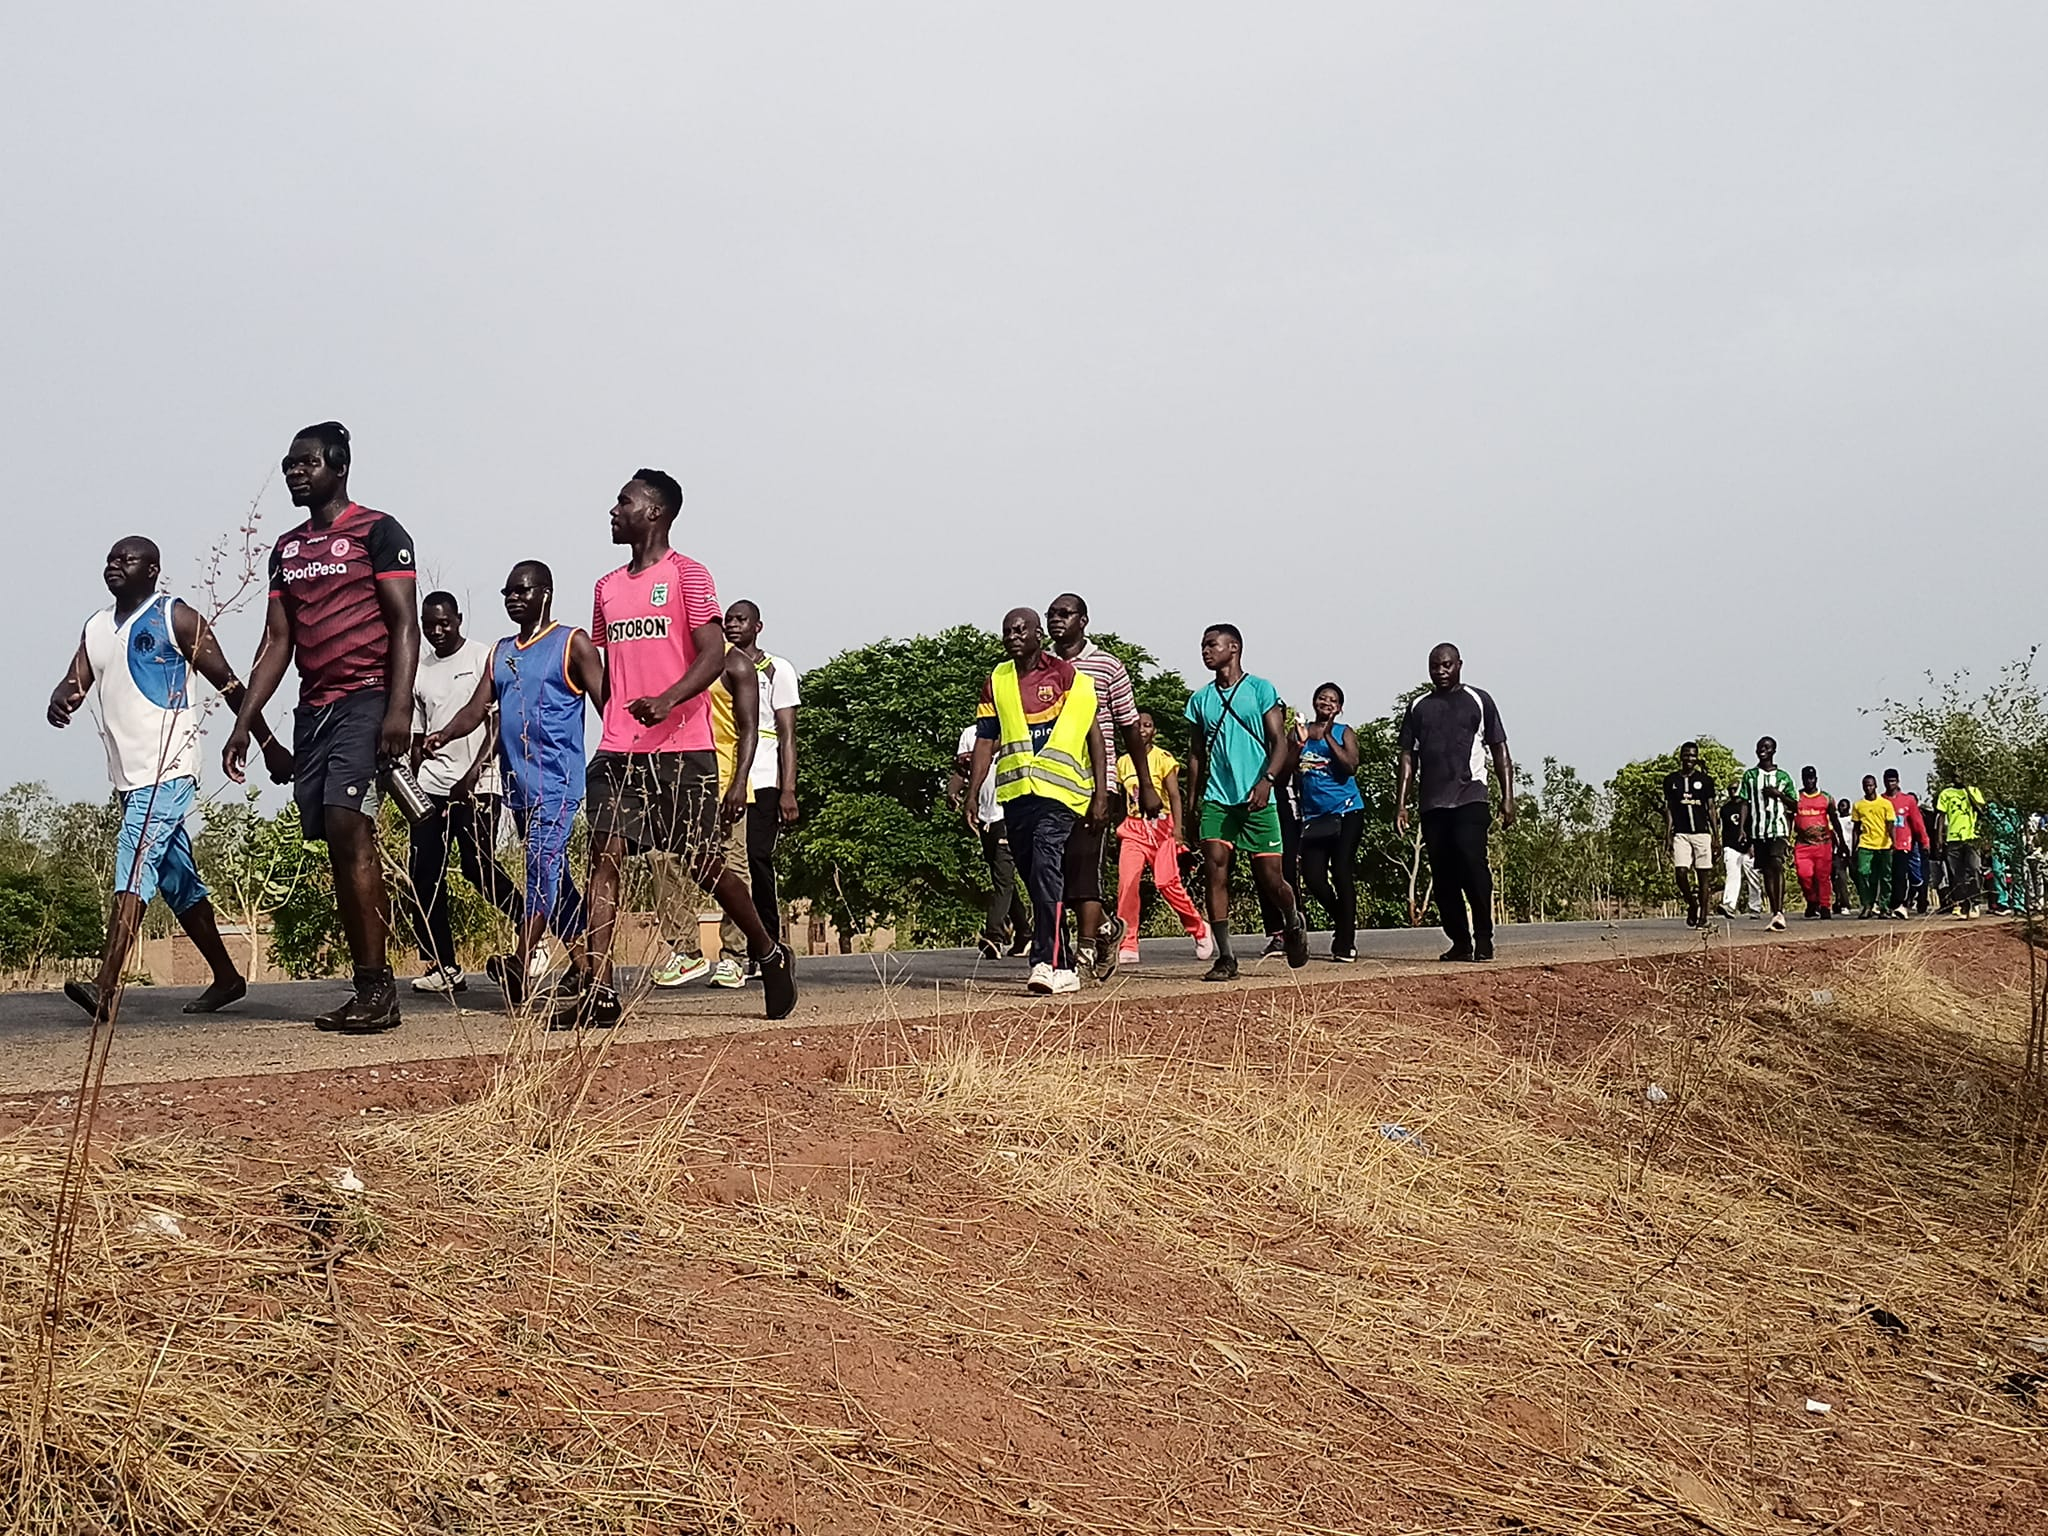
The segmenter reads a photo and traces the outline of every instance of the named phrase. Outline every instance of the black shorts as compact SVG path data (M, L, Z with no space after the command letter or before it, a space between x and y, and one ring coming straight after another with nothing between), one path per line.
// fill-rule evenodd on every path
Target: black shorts
M1090 830L1084 817L1076 820L1068 836L1064 858L1064 901L1070 907L1081 902L1101 903L1105 900L1103 886L1103 865L1108 826Z
M325 705L296 708L293 727L294 795L306 839L325 840L327 810L337 808L375 818L378 808L378 745L386 709L386 693L382 689L354 692Z
M600 751L591 760L587 776L587 808L593 852L615 839L623 841L628 852L661 852L694 859L693 867L701 881L709 859L712 877L723 868L723 840L718 827L719 786L716 754L712 752L621 753Z
M1765 837L1754 839L1751 850L1751 857L1761 873L1781 873L1785 865L1788 839L1781 837Z

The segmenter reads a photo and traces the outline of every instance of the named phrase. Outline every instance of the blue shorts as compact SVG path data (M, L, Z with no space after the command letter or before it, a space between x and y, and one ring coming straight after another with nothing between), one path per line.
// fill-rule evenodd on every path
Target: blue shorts
M133 892L144 905L160 893L173 912L180 915L207 898L208 892L199 875L186 822L196 802L196 779L182 777L122 793L122 819L118 836L114 887L117 894Z
M514 821L525 843L525 911L530 914L546 912L559 937L569 941L581 936L585 925L583 906L569 870L569 845L578 805L571 803L527 808L513 807Z

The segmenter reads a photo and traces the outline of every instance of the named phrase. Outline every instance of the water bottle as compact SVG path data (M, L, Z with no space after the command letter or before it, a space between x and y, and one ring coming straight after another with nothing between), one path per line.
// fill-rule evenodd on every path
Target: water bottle
M408 821L416 825L430 818L434 813L434 805L404 760L391 759L384 764L382 776L387 791Z

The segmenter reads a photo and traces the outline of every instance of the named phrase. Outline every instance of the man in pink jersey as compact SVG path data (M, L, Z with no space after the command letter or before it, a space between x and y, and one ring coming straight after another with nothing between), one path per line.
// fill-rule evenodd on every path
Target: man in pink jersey
M682 505L682 487L664 471L642 468L622 487L609 517L613 542L631 546L630 562L598 581L590 636L606 656L607 682L601 741L587 773L591 860L587 891L593 982L580 1003L580 1020L598 1028L617 1023L623 1009L612 981L611 947L623 860L628 852L666 852L679 856L744 934L762 978L767 1018L786 1018L796 1002L793 958L767 933L742 876L726 868L718 825L721 798L707 691L726 662L723 616L711 575L703 565L673 550L668 539Z

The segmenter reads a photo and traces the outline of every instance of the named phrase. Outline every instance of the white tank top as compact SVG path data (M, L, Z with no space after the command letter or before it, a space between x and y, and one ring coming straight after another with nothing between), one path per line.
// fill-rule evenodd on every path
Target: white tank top
M171 622L172 596L158 593L117 626L112 606L90 616L83 631L86 655L99 689L99 710L111 781L117 790L127 791L198 773L200 716L192 690L192 669L177 645Z

